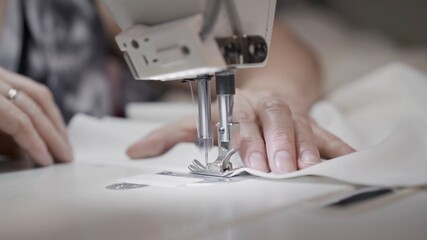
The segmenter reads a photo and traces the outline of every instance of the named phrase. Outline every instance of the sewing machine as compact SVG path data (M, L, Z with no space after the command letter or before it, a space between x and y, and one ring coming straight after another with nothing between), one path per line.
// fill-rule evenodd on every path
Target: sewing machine
M205 165L196 159L189 168L193 173L224 176L230 173L233 169L229 159L239 148L239 124L232 121L233 105L233 97L235 93L235 70L243 68L260 67L266 64L274 17L276 0L181 0L177 1L161 0L124 0L120 1L112 0L103 0L106 5L123 31L116 38L117 43L135 79L140 80L159 80L163 81L176 80L197 82L198 94L198 116L197 129L198 135L196 144L205 154ZM213 146L213 138L211 118L211 99L210 80L215 75L219 120L217 124L218 148L218 156L215 161L209 163L208 152Z

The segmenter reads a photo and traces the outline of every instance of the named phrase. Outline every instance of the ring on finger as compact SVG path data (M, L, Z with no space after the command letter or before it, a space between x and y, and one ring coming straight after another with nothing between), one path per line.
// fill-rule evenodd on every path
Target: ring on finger
M13 89L15 88L10 88L7 94L7 99L11 101L15 100L19 94L19 90Z

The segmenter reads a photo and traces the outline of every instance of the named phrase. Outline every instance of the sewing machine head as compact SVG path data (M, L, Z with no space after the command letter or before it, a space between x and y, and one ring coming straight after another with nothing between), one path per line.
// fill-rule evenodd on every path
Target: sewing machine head
M177 1L161 0L103 0L123 31L116 38L117 43L135 79L144 80L197 80L198 86L198 109L199 109L197 146L204 150L206 166L197 161L189 169L197 173L215 175L221 175L233 168L229 162L231 155L238 150L238 123L232 123L233 97L235 92L234 77L234 71L239 68L258 67L262 66L266 63L274 16L276 0L181 0ZM215 74L219 112L219 121L217 126L219 153L218 158L212 163L208 162L207 152L213 145L213 140L211 126L211 101L209 80Z

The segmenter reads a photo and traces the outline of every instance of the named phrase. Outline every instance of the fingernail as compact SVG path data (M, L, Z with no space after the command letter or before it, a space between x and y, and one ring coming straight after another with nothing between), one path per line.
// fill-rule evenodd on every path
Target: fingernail
M274 164L275 168L271 170L273 170L276 173L286 173L291 172L296 170L296 167L294 161L295 161L291 154L287 151L279 151L275 153L274 158Z
M301 157L301 162L306 165L312 165L318 163L319 161L318 157L311 152L310 151L307 151L303 152L303 153Z
M64 160L65 162L69 162L73 160L73 152L72 148L70 144L66 143L64 149L63 148L64 154Z
M126 153L129 157L133 159L136 158L137 158L137 156L136 149L134 145L131 145L126 151Z
M42 153L37 154L37 158L36 159L38 160L37 163L39 166L46 166L50 165L54 163L54 161L51 155L46 151L44 152L40 152Z
M266 160L263 154L262 154L258 152L252 152L249 157L248 161L249 165L250 168L253 169L266 172L268 170L264 169L266 168Z
M132 159L137 159L144 158L150 155L152 150L152 148L145 148L143 147L144 143L143 141L140 141L132 145L128 148L126 152L128 156Z

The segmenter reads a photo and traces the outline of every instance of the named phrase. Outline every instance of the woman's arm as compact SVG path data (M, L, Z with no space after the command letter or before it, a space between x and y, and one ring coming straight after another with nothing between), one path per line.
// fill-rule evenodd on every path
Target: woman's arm
M290 106L292 110L302 113L306 113L312 104L320 98L320 69L315 54L301 41L282 23L276 21L274 25L271 43L271 48L269 52L268 63L265 67L259 68L245 69L238 72L238 79L237 83L239 88L250 90L258 91L259 89L271 91L283 97Z

